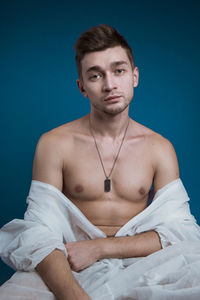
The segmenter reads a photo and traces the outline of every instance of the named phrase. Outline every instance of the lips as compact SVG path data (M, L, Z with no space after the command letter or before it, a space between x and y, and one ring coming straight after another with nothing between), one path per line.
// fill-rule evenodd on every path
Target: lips
M114 95L110 96L104 99L104 101L110 101L108 102L114 101L121 97L122 96L117 95Z

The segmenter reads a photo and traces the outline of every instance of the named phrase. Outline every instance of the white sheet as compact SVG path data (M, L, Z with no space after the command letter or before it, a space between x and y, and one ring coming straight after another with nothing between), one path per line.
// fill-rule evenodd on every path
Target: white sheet
M83 271L73 273L81 285L91 297L91 299L146 299L150 300L178 299L200 299L200 229L190 212L188 203L189 199L181 180L177 179L159 190L154 197L152 203L142 212L128 222L117 232L116 236L134 235L149 230L157 231L161 239L163 249L145 258L119 259L102 259ZM16 299L17 295L15 291L12 298L13 288L17 291L22 299L24 293L31 289L31 293L37 294L39 299L54 299L52 294L46 287L34 269L39 262L56 248L60 249L67 255L64 243L86 239L106 238L106 235L89 221L75 205L53 186L45 183L33 180L31 184L29 195L27 199L28 207L23 221L16 219L5 225L0 232L0 255L5 262L15 269L28 272L18 272L0 288L0 299ZM36 288L32 286L35 281L41 288Z

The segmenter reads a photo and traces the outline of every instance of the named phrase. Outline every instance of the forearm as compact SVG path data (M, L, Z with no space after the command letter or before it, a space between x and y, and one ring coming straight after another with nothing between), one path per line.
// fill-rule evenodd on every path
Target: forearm
M54 294L58 300L63 300L80 299L89 300L89 297L77 282L72 273L67 259L61 251L56 249L41 262L37 265L36 269L38 273L39 273L43 280L49 288Z
M161 249L162 247L160 241L159 235L154 231L149 231L133 236L117 237L101 239L101 245L100 258L122 258L139 257L143 257L155 252Z

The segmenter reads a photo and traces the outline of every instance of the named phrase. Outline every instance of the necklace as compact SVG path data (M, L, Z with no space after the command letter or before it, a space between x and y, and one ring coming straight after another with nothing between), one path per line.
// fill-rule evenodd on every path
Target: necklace
M111 181L110 177L114 168L116 162L118 158L122 145L124 141L129 124L130 117L128 120L128 123L123 136L119 149L115 158L110 172L109 175L107 175L105 170L102 158L99 150L97 144L95 136L92 129L90 117L89 118L89 125L91 133L91 134L93 137L95 144L99 157L101 163L106 179L104 181L104 190L105 192L109 192L111 189Z

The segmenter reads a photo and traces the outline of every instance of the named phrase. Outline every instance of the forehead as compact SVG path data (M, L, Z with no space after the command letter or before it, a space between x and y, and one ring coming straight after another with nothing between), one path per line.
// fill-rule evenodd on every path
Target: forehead
M82 60L82 71L83 73L87 71L87 69L91 68L93 66L98 66L103 69L105 69L111 66L113 62L122 61L128 62L126 63L130 65L131 65L127 54L125 49L120 46L116 46L116 47L106 49L106 50L99 51L93 52L86 54Z

